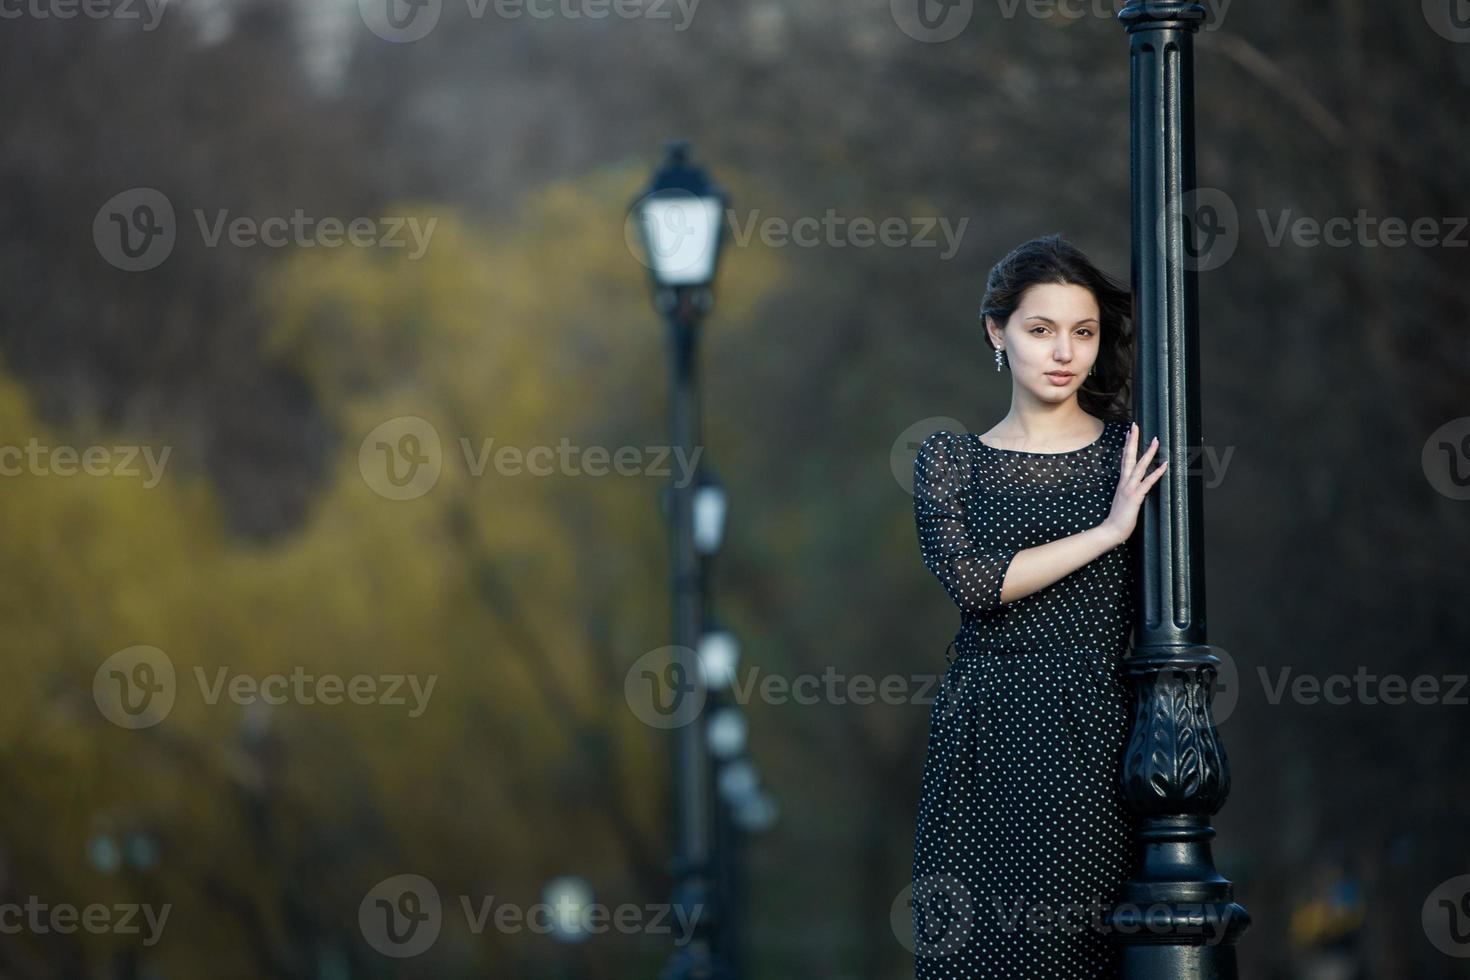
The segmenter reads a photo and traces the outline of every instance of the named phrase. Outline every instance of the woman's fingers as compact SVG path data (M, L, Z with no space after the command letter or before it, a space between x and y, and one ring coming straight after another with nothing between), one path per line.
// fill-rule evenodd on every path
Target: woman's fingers
M1138 428L1137 423L1131 423L1120 462L1120 474L1126 479L1136 462L1136 442L1138 434Z
M1163 461L1153 472L1148 472L1148 467L1160 445L1158 437L1154 436L1149 445L1140 456L1135 457L1134 453L1139 431L1137 423L1132 423L1130 427L1121 461L1122 482L1140 498L1159 480L1167 468L1168 460Z
M1140 457L1129 466L1126 476L1136 482L1141 479L1153 455L1158 447L1158 440L1155 436L1149 446Z
M1144 477L1140 479L1133 488L1140 502L1157 481L1163 476L1169 461L1165 461Z

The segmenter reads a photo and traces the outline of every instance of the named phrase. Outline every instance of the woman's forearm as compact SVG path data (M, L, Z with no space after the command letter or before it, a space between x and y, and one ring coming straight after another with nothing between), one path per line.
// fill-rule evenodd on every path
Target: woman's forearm
M1045 544L1021 550L1015 553L1007 570L1002 585L1000 599L1003 604L1014 601L1048 586L1122 543L1115 533L1104 524Z

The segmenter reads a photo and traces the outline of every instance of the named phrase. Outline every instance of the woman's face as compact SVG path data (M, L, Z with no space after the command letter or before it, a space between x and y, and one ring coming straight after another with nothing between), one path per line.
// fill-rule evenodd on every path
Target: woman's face
M1016 383L1042 401L1056 403L1073 396L1088 374L1100 351L1100 329L1099 308L1092 291L1080 285L1047 283L1030 286L1022 295L1020 303L1001 331L992 317L986 320L992 341L1003 350Z

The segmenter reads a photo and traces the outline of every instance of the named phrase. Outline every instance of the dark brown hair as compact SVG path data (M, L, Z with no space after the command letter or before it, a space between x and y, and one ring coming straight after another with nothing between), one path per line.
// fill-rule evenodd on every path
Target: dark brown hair
M1127 417L1132 366L1132 290L1121 281L1100 270L1081 251L1056 233L1029 241L1013 249L989 272L979 318L984 329L986 316L993 317L1002 328L1019 305L1023 293L1033 285L1049 283L1079 285L1091 291L1100 309L1100 347L1093 374L1086 376L1078 392L1078 405L1091 414L1102 419ZM987 343L994 347L987 330L984 331Z

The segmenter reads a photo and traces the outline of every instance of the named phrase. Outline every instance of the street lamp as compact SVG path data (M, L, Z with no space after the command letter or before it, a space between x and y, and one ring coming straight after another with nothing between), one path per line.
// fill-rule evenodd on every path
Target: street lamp
M668 331L671 375L669 405L670 449L684 459L695 458L700 428L695 366L699 323L712 305L713 286L720 250L726 197L691 160L687 140L668 142L665 161L630 208L630 219L636 221L642 261L649 271L656 309L665 318ZM697 720L674 729L672 752L672 785L675 807L675 848L671 869L675 879L673 905L685 921L695 923L693 935L675 949L661 976L662 980L703 980L731 975L713 945L715 913L711 908L711 793L704 725ZM696 535L694 487L671 480L667 496L672 564L671 584L674 645L696 653L701 629L700 554Z
M745 837L754 829L750 818L761 808L763 795L755 768L745 753L748 737L748 724L734 706L722 706L712 713L708 722L710 748L715 760L717 795L717 884L721 901L717 950L738 976L746 975L744 930L746 902L746 878L743 857Z
M542 900L551 913L551 934L558 942L570 944L585 942L590 936L587 919L589 909L593 903L593 894L586 880L576 875L563 875L552 879L543 886Z
M1122 795L1140 821L1138 868L1124 885L1108 920L1121 949L1119 976L1127 980L1236 980L1236 940L1251 921L1246 909L1234 900L1233 885L1216 871L1211 853L1211 816L1224 805L1230 782L1228 761L1211 714L1212 685L1219 665L1206 640L1201 478L1189 464L1201 439L1197 272L1189 263L1183 203L1195 189L1193 35L1207 15L1203 5L1191 0L1129 0L1117 15L1129 35L1131 88L1132 293L1139 340L1135 370L1140 445L1159 435L1159 458L1171 464L1156 493L1145 496L1137 537L1130 544L1137 569L1135 639L1124 665L1134 704L1132 730L1120 772Z
M711 753L718 761L725 762L736 758L744 752L748 739L749 725L743 714L735 706L724 706L711 713L707 726L707 735Z
M724 487L705 465L701 465L698 470L694 500L694 533L696 549L702 556L712 556L718 552L722 543L728 509L728 499Z
M760 833L770 828L775 822L778 816L778 807L773 797L763 789L757 789L754 793L741 801L734 814L737 823L742 831L748 834Z
M738 807L756 794L759 789L759 779L754 766L748 759L738 759L723 767L719 783L720 794L730 806Z
M706 712L706 740L716 787L724 787L730 767L742 763L748 736L748 722L730 697L740 659L739 644L735 634L722 625L711 610L709 555L701 560L702 609L707 623L698 651L698 670L707 689ZM741 848L741 833L735 810L720 790L711 802L714 821L711 860L711 889L718 914L712 939L713 948L723 967L736 977L744 975L742 929L743 918Z
M739 644L734 634L721 626L705 632L700 640L698 648L698 666L701 678L709 693L716 695L727 691L734 682L739 662Z
M719 256L727 198L689 158L689 143L685 140L671 140L666 146L667 155L663 165L634 205L633 214L638 223L642 249L641 259L648 268L655 288L662 294L680 290L707 291L714 280Z

